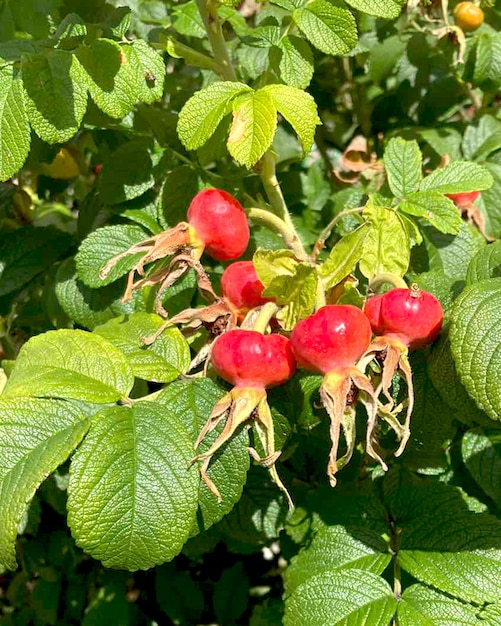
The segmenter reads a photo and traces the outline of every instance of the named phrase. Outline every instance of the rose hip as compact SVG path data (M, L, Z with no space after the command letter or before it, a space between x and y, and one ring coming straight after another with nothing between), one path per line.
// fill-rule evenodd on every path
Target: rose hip
M421 348L436 340L440 332L443 321L443 309L437 298L430 293L414 286L409 289L396 288L385 293L368 299L364 310L375 334L398 339L405 346L411 350Z
M298 322L291 333L291 343L293 352L299 365L304 368L317 373L326 374L330 371L352 366L358 358L362 355L369 345L371 336L371 327L369 321L362 311L353 305L328 305L321 308L314 314L309 317Z
M236 198L224 190L212 188L203 190L195 195L189 206L187 214L188 222L205 246L205 251L214 259L220 261L232 260L241 256L248 246L249 240L249 228L246 215L243 208Z
M223 273L221 280L221 288L223 296L237 309L243 314L254 308L273 300L272 298L266 298L261 295L265 287L258 278L253 261L238 261L228 266Z
M211 358L212 365L219 376L236 387L260 388L264 389L285 383L293 374L296 368L296 363L291 348L289 339L279 334L264 335L258 332L250 330L235 329L222 334L215 340L212 351Z

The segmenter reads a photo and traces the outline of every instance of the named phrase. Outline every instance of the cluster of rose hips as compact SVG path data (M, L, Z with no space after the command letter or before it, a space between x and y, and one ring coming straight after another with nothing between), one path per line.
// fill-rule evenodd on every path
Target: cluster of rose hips
M233 435L242 424L254 425L264 451L264 458L253 448L248 449L252 456L270 470L273 479L285 493L291 506L290 497L276 471L275 463L281 451L275 451L274 430L266 390L285 383L293 376L297 367L322 375L320 397L330 419L331 450L329 456L327 473L332 486L336 483L336 472L351 458L355 445L355 397L365 405L368 416L366 442L366 452L387 468L378 451L375 433L378 417L384 419L397 434L400 444L397 454L402 452L410 434L409 423L412 406L412 378L407 356L409 350L421 348L434 341L440 332L443 319L442 307L434 296L414 286L408 289L396 288L367 299L363 310L353 305L327 304L297 323L291 333L285 333L278 322L269 325L271 318L266 319L265 328L247 327L253 313L271 300L263 295L264 287L257 275L252 261L239 261L226 266L221 279L222 297L214 293L200 265L197 271L206 292L212 294L214 302L206 307L186 310L165 323L212 324L223 318L210 349L210 363L215 373L234 387L216 405L195 444L196 449L208 434L224 421L223 429L211 446L192 460L201 462L201 476L211 491L220 499L219 491L207 474L212 457ZM131 248L128 253L144 250L147 254L130 272L143 274L143 265L168 254L175 257L167 269L179 264L184 268L197 265L203 252L219 261L234 261L246 250L249 240L249 229L244 209L234 197L222 190L208 189L197 194L188 208L188 221ZM402 373L407 382L409 396L405 424L398 420L390 390L395 372ZM133 288L140 284L172 283L164 268L134 284L131 278L128 285ZM338 446L343 431L347 450L342 458L338 460ZM379 373L370 377L365 372L370 363L379 363ZM380 380L374 388L373 379ZM378 400L382 393L385 403Z

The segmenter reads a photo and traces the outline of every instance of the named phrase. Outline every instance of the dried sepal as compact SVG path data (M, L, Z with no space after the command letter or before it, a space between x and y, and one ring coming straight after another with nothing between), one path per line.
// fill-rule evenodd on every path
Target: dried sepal
M378 398L382 395L386 400L385 404L379 403L378 413L381 418L386 421L395 433L399 441L399 445L394 454L398 457L402 454L410 437L410 425L412 412L414 404L414 396L411 366L408 359L408 348L396 338L384 336L380 336L373 340L360 362L367 365L376 358L381 364L381 370L380 379L375 391ZM404 404L395 405L391 392L393 377L398 372L405 380L407 387L406 415L403 424L397 417L404 408Z
M354 366L332 371L324 376L320 389L320 395L322 403L330 418L330 429L331 447L327 470L329 481L333 488L337 483L336 474L350 459L354 451L356 433L355 429L354 408L348 400L352 386L359 391L359 398L365 406L368 416L368 423L371 437L367 436L367 453L381 464L387 470L386 464L374 448L372 435L377 416L377 397L368 377ZM347 452L338 460L338 452L342 427L347 446Z
M217 402L206 423L200 432L195 443L197 449L202 442L223 420L227 420L221 432L208 450L195 456L190 463L201 461L200 470L201 478L220 503L222 499L219 491L207 473L211 461L215 453L234 435L238 428L248 422L247 427L254 425L265 452L265 457L260 457L257 451L253 448L248 449L251 456L258 462L268 469L272 478L277 485L286 495L289 507L294 508L290 495L277 474L275 463L281 451L275 451L274 432L273 423L265 389L244 387L235 387Z

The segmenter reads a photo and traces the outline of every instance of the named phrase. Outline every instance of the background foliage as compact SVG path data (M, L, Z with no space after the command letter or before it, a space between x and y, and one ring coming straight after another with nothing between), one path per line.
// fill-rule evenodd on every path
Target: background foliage
M232 624L305 626L326 624L501 625L501 407L500 403L501 215L501 11L484 2L485 24L467 36L453 25L453 3L383 0L276 0L266 3L164 2L160 0L0 0L0 390L0 621L7 626L43 625ZM124 257L103 280L99 270L109 258L183 220L191 198L206 185L224 188L239 197L246 207L273 204L269 172L275 173L302 244L310 253L319 235L327 240L319 272L328 290L352 275L362 288L347 280L341 301L358 303L369 278L390 271L435 293L444 307L447 322L437 344L412 356L416 402L409 445L397 460L391 431L385 434L387 474L365 456L360 446L333 491L324 476L329 443L325 413L318 405L320 377L300 372L284 387L269 392L278 445L283 451L278 469L297 506L292 513L264 470L249 460L249 433L242 430L215 460L210 473L224 496L220 507L189 463L197 435L226 386L214 377L187 378L191 359L208 338L205 330L188 338L172 326L147 350L140 339L153 334L163 322L154 309L155 289L147 286L123 303L124 279L140 255ZM282 237L251 219L252 237L245 258L254 258L269 291L285 308L285 327L308 314L318 277L303 264L288 265ZM167 290L162 304L170 315L203 303L192 271ZM481 190L471 213L463 216L444 194ZM216 285L224 265L203 259ZM136 401L157 391L153 401Z

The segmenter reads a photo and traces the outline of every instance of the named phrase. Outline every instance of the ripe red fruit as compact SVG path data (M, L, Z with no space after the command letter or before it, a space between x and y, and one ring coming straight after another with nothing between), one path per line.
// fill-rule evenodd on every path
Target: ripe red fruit
M219 376L236 387L259 388L264 389L285 383L293 374L296 368L296 363L291 348L289 339L279 334L264 335L258 332L250 330L235 329L220 335L215 341L212 349L211 360L213 367Z
M301 367L317 373L326 374L333 370L352 366L368 347L371 339L371 327L369 321L362 311L353 305L328 305L321 308L314 314L309 317L298 322L292 331L291 338L292 349L298 363Z
M328 305L321 308L314 314L296 324L290 338L293 353L300 367L324 375L320 390L320 398L330 418L330 428L331 448L329 455L327 474L331 485L336 486L336 472L350 460L355 447L356 414L354 404L349 398L353 386L360 391L359 397L366 407L368 418L366 448L368 454L381 463L384 469L388 468L373 446L373 436L377 415L377 398L369 378L355 365L369 347L372 332L369 321L361 310L351 305ZM338 451L342 427L344 433L347 451L338 460Z
M224 190L212 188L197 193L190 203L187 214L188 222L194 229L205 247L205 251L214 259L220 261L232 260L241 256L246 249L249 242L249 228L246 215L243 208L236 198Z
M470 206L475 200L479 197L480 193L479 191L475 191L471 192L467 192L452 194L444 194L453 201L458 208L462 208Z
M430 293L413 286L411 289L393 289L381 295L368 299L364 309L365 313L369 319L373 330L375 334L398 339L401 343L409 349L416 349L421 348L433 342L439 335L443 321L443 310L439 301Z
M250 310L274 299L262 297L264 286L257 276L253 261L239 261L228 266L223 273L221 280L221 288L223 296L242 314L246 313Z
M455 24L461 28L464 32L470 32L479 28L483 22L484 18L484 14L481 8L472 2L468 1L463 1L456 6L453 13Z
M212 432L222 420L227 419L224 427L212 445L204 452L193 458L192 462L201 460L200 472L202 479L214 495L221 501L221 495L207 473L212 457L233 435L242 424L252 420L266 455L262 459L256 450L249 448L249 452L255 460L263 464L269 471L273 480L286 495L290 508L294 508L289 494L278 475L275 464L280 452L275 450L273 421L267 399L266 389L284 383L292 377L297 366L287 337L276 334L265 335L253 330L234 329L221 335L214 342L211 355L212 366L219 376L234 386L215 406L195 443L195 449L199 446L208 433Z

